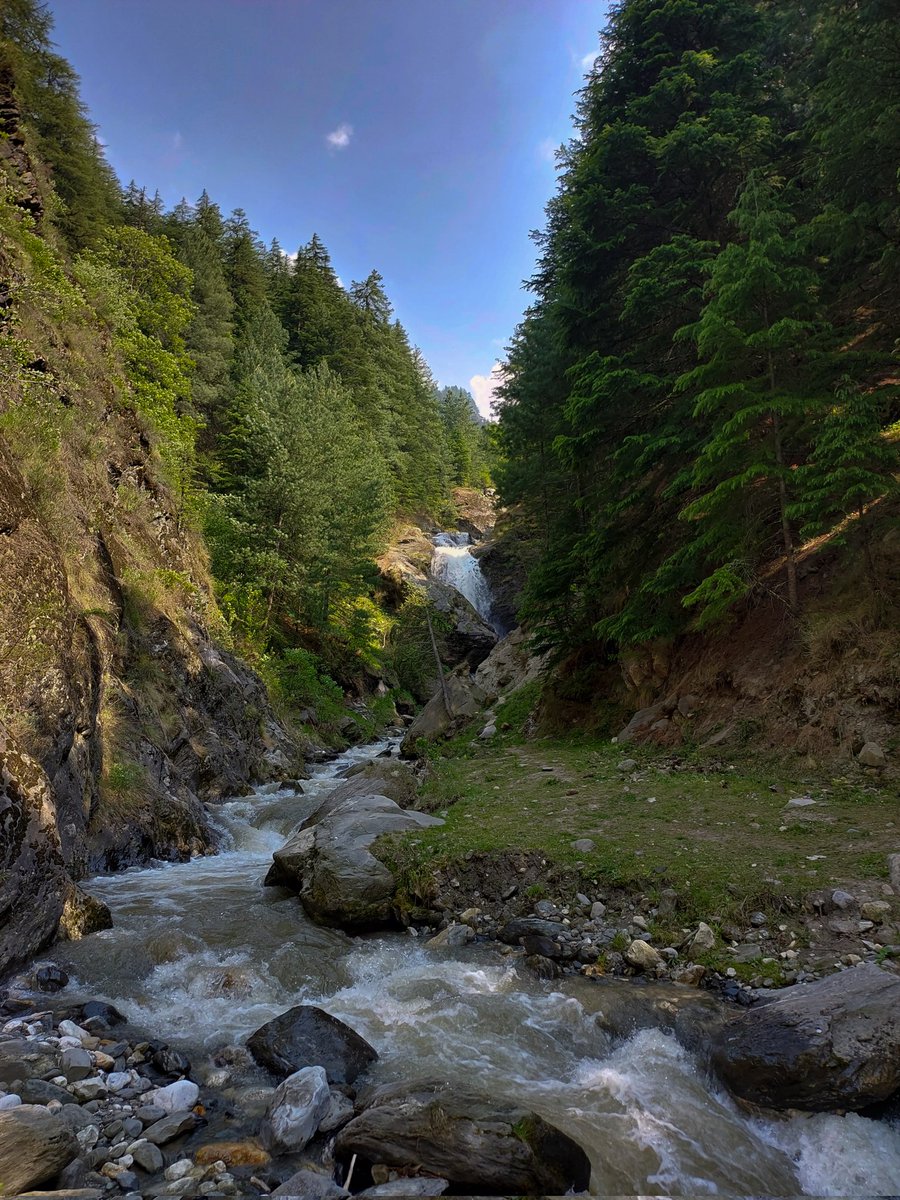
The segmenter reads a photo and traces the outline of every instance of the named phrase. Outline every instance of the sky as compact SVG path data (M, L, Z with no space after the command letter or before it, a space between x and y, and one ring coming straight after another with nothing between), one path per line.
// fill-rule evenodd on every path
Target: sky
M439 384L469 387L487 414L495 365L530 299L521 284L532 272L536 252L528 232L543 225L543 208L555 188L554 148L569 137L575 94L598 49L606 8L605 0L51 0L56 44L82 78L82 95L119 178L159 191L168 206L207 191L226 213L241 206L266 243L275 236L289 253L319 233L344 284L380 270L397 316L423 352Z

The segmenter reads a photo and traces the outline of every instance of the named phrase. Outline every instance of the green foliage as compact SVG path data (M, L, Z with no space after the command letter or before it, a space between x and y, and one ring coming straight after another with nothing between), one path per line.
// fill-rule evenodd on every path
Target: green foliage
M313 654L298 648L288 648L271 664L281 698L295 710L310 709L315 712L317 722L326 724L337 719L344 714L342 689L324 670L321 663Z
M772 592L773 564L783 560L787 603L797 610L796 530L823 530L895 489L895 443L886 433L898 416L892 356L900 324L892 286L900 243L896 196L900 104L892 55L899 29L890 5L874 0L862 20L857 6L819 0L802 10L749 0L621 0L612 9L599 60L579 96L576 138L562 151L559 190L548 206L532 287L536 297L510 344L501 394L497 483L531 566L521 613L538 645L605 656L619 647L718 623L741 603ZM840 377L849 381L834 400Z

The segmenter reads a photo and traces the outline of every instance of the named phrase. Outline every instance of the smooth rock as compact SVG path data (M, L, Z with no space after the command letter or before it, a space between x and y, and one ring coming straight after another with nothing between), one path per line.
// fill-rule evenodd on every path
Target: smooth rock
M197 1123L197 1118L193 1112L178 1112L167 1115L144 1130L145 1139L157 1145L163 1145L194 1128Z
M618 762L617 767L618 771L625 773L629 773L635 770L638 765L636 761L630 758L626 758Z
M21 1096L15 1093L10 1093L0 1097L0 1111L4 1111L18 1107L22 1104Z
M278 1086L268 1106L261 1128L261 1138L267 1149L288 1153L301 1151L316 1133L331 1104L331 1094L325 1070L320 1066L310 1066L293 1073Z
M61 1069L68 1081L72 1082L83 1079L90 1075L93 1069L93 1061L89 1052L81 1048L64 1050L61 1056Z
M388 1182L368 1189L358 1195L360 1199L367 1198L371 1200L390 1197L401 1198L423 1196L427 1197L443 1195L449 1186L449 1182L445 1179L418 1176L420 1177L403 1178Z
M0 1113L0 1194L9 1195L30 1190L55 1178L62 1169L77 1156L79 1147L75 1137L66 1124L41 1106L21 1105Z
M324 1067L330 1083L350 1084L377 1059L377 1052L363 1038L348 1026L316 1006L300 1004L263 1025L247 1039L247 1046L256 1061L277 1076L286 1077L304 1067L314 1065Z
M777 1109L796 1108L818 1111L847 1108L856 1110L886 1099L900 1087L900 977L866 962L850 969L806 985L773 992L771 1001L738 1015L724 1031L714 1047L713 1064L730 1090L740 1098Z
M164 1087L158 1088L146 1093L146 1100L166 1113L171 1113L189 1110L198 1102L200 1090L197 1084L187 1080L180 1080Z
M664 961L661 954L653 947L642 939L634 939L624 952L625 961L631 966L639 970L645 971L654 969Z
M329 1106L319 1125L319 1132L324 1134L334 1132L349 1121L354 1114L355 1108L353 1101L335 1088L331 1088Z
M607 910L607 906L600 901L596 901L591 905L590 914L590 918L595 921L603 917Z
M157 1145L145 1139L142 1139L129 1145L128 1152L132 1157L134 1164L149 1174L154 1174L162 1170L164 1163L163 1154Z
M596 843L592 839L586 838L582 838L576 840L571 843L572 848L579 853L591 853L595 848Z
M351 1194L335 1183L332 1178L319 1172L308 1169L301 1169L280 1185L270 1194L274 1197L293 1198L301 1197L305 1200L342 1200Z
M335 1145L335 1157L347 1163L355 1153L367 1164L381 1163L394 1168L416 1167L448 1181L453 1190L471 1194L560 1195L588 1188L591 1171L588 1157L577 1143L533 1112L471 1093L448 1091L446 1084L390 1085L375 1090L365 1110L338 1133Z
M537 917L524 917L511 919L500 929L497 936L503 942L509 945L520 945L523 938L530 935L547 937L554 941L558 941L567 931L567 927L560 922L552 921Z

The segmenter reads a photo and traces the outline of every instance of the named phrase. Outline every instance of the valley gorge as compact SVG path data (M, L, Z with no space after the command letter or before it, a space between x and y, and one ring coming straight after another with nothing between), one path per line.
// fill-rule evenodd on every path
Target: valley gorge
M601 53L581 63L572 138L563 147L521 319L491 377L491 417L478 389L439 384L411 332L428 324L383 250L402 325L378 269L348 284L311 228L297 249L262 240L240 207L226 215L208 193L175 203L116 177L40 0L0 1L0 1196L66 1200L478 1196L889 1196L900 1178L900 440L897 304L895 21L885 5L818 0L800 15L756 0L621 0L597 12ZM320 149L336 172L357 130L340 124ZM343 185L335 213L364 189Z

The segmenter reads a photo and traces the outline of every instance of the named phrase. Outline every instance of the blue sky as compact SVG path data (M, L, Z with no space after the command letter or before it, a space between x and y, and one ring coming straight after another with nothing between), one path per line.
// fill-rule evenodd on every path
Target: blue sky
M527 233L542 224L543 206L555 187L552 148L568 136L575 92L597 47L607 5L601 0L51 0L57 45L82 77L82 93L119 177L160 191L168 205L198 196L204 187L226 212L242 206L266 242L275 236L289 252L318 232L345 283L379 269L398 316L442 383L472 386L483 402L489 373L528 301L520 282L531 273L535 252Z

